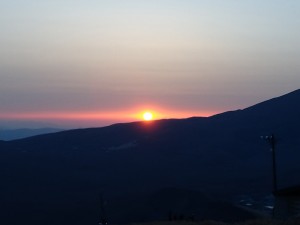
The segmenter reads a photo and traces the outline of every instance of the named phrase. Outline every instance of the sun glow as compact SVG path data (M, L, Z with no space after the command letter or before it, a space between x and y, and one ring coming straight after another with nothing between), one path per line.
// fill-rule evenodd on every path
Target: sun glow
M212 112L182 111L178 111L175 109L166 109L160 108L156 106L142 105L142 106L126 109L121 109L113 111L103 111L99 110L89 111L42 111L41 112L37 111L13 112L0 112L0 120L19 121L41 121L46 122L55 126L67 126L79 128L86 127L100 127L109 125L117 123L128 123L134 121L144 121L149 122L154 120L169 119L186 118L194 116L199 116L205 117L213 115L221 112Z
M146 121L151 121L153 118L153 114L150 112L145 112L143 115L143 119Z

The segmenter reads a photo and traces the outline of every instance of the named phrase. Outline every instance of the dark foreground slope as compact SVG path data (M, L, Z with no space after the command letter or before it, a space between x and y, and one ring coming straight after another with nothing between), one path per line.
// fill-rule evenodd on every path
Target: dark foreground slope
M26 224L92 224L99 220L100 200L102 194L110 206L108 214L110 220L120 223L124 221L127 214L130 219L129 212L125 215L117 212L121 205L128 209L135 204L132 199L142 199L160 190L170 187L186 190L197 190L213 199L216 205L222 205L219 200L230 199L239 194L262 194L271 192L271 155L266 144L259 137L273 133L280 138L277 146L280 187L298 183L299 178L300 136L299 128L300 124L300 90L287 95L267 101L243 110L228 112L207 118L192 118L180 120L166 120L112 125L108 127L67 131L8 142L0 142L1 200L1 224L17 224L21 221ZM141 221L150 215L142 217L142 213L134 216ZM211 207L211 213L216 213L217 218L219 210L215 210ZM114 199L124 199L118 202Z
M131 225L232 225L232 223L226 223L214 221L206 221L198 222L180 221L173 221L169 222L160 222L140 223L135 223ZM297 219L286 221L282 221L268 220L264 219L262 220L255 220L247 221L239 223L235 223L235 225L296 225L300 223L299 219Z

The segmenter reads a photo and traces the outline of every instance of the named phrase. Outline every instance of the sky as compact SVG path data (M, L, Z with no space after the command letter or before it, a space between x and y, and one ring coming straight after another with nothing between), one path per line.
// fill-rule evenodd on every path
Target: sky
M0 121L39 121L63 127L89 127L102 126L114 123L141 120L142 111L153 111L155 119L168 118L184 118L194 116L207 116L230 110L241 109L271 98L299 89L300 79L300 1L294 0L139 0L0 0Z

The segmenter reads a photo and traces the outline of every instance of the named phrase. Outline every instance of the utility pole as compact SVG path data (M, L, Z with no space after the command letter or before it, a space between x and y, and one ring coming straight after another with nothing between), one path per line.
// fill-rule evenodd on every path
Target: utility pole
M99 225L107 225L108 223L106 214L105 207L104 208L105 203L103 199L103 195L101 193L100 198L100 221Z
M262 139L268 142L271 148L272 154L272 164L273 180L273 193L276 193L278 189L277 182L277 167L276 154L275 150L276 140L274 134L273 134L269 136L261 136Z

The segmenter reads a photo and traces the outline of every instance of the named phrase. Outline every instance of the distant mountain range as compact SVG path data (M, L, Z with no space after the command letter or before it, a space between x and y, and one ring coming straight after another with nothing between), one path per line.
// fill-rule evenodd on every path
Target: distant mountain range
M20 139L29 137L43 134L59 132L59 131L63 131L63 129L51 128L41 128L31 129L27 128L17 129L1 129L0 127L0 140L10 141L11 140Z
M107 204L105 213L109 220L117 224L167 218L168 211L173 210L169 201L182 202L182 194L193 196L198 195L199 202L183 206L177 210L185 211L187 207L189 214L195 213L196 218L205 219L200 212L203 207L202 199L211 199L207 214L214 215L216 219L226 221L228 217L239 219L251 218L255 216L233 206L233 200L241 196L257 197L270 195L272 190L271 171L271 154L267 143L260 139L260 136L274 134L278 139L277 147L279 179L280 188L300 183L300 168L299 163L300 151L300 89L286 95L266 101L242 110L227 112L209 117L200 117L119 124L101 128L79 129L48 134L12 141L0 142L1 200L0 210L6 215L1 224L17 224L25 221L29 224L95 224L101 215L99 195L103 196ZM160 192L169 188L176 190L168 201ZM160 196L157 205L150 204L147 196ZM226 216L220 212L229 207L228 204L232 204ZM136 209L146 206L146 213ZM161 204L167 205L164 209L158 208ZM240 218L233 216L240 214Z

